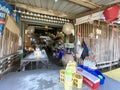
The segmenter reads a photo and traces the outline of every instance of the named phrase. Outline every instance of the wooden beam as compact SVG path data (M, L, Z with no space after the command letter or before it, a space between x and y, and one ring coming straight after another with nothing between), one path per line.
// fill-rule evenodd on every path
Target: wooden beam
M86 11L78 14L77 13L76 18L78 18L88 15L98 12L110 7L115 5L119 5L120 7L120 1L119 3L115 3L111 5L107 6L102 6L101 8L97 8L92 10L90 10L86 12Z
M29 24L37 25L41 25L45 24L46 25L50 25L54 27L61 27L65 24L60 24L47 22L40 21L34 20L25 19L21 19L22 22L27 22Z
M61 17L71 19L75 18L75 15L72 14L68 14L63 12L53 10L49 10L42 8L37 7L25 4L19 3L10 3L11 5L15 5L16 7L21 8L27 10L31 12L39 13L49 15Z
M88 0L67 0L77 4L91 9L100 8L101 6L92 2L91 2Z

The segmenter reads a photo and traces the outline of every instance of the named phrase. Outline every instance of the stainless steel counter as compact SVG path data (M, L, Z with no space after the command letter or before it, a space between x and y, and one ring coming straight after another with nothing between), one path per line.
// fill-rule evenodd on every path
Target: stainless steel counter
M45 65L47 66L47 64L49 61L48 57L45 51L43 56L42 54L40 57L37 57L33 54L35 53L32 53L28 55L22 60L21 61L21 65L22 71L25 71L25 68L28 63L31 63L31 70L32 68L32 62L36 62L36 69L38 67L38 63L41 62Z

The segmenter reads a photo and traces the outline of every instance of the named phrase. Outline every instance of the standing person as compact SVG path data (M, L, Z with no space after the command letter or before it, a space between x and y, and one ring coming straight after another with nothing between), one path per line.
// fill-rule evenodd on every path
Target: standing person
M81 57L83 61L87 55L88 56L89 56L89 52L88 47L84 40L84 38L81 45L83 49L83 50Z

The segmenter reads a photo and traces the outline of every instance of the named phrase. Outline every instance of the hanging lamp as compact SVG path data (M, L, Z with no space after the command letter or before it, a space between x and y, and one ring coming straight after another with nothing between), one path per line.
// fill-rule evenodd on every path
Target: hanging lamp
M73 34L74 36L74 28L73 24L69 23L65 23L63 26L62 31L63 32L67 35Z

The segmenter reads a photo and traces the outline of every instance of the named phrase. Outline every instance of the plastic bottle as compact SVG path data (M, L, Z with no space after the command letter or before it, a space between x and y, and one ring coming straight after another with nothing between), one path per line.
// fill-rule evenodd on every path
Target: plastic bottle
M43 48L42 51L41 49L42 57L45 57L45 50Z
M97 69L96 64L95 58L92 58L91 63L91 69Z
M68 67L65 72L65 81L68 82L72 81L72 72L69 67Z
M72 72L70 68L71 67L67 67L65 73L65 81L64 86L65 90L72 90Z
M89 60L88 56L86 56L83 63L84 65L84 66L88 67L89 65Z
M86 65L86 59L85 57L83 64L85 67Z

